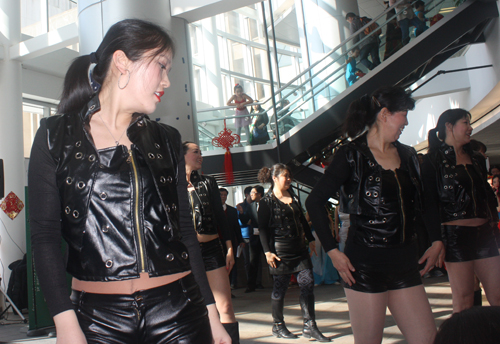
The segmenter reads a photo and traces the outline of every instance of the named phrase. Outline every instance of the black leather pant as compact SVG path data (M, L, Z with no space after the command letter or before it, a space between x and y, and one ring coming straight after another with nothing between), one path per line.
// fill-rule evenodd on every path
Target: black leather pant
M175 282L159 287L134 293L130 295L120 295L96 294L74 291L71 296L80 325L89 343L128 343L132 344L147 343L212 344L212 336L206 308L200 290L191 274Z

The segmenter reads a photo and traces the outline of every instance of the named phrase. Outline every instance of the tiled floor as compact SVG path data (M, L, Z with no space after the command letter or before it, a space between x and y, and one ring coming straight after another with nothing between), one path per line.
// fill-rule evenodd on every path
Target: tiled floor
M232 291L235 296L233 300L237 318L240 324L241 344L260 343L293 343L297 344L308 343L311 341L301 337L297 339L278 339L271 336L270 293L272 289L268 288L251 293L245 294L243 288ZM339 286L331 285L315 287L316 305L316 315L318 326L325 335L332 338L336 344L350 344L354 342L349 322L347 305L343 289ZM437 326L451 314L451 297L449 285L446 277L425 279L424 281ZM30 338L26 336L28 325L19 324L0 325L0 342L15 343L55 344L55 338L42 337ZM296 334L300 334L302 323L298 301L299 297L299 288L293 287L288 290L285 302L285 320L289 329ZM383 343L405 343L403 336L388 313L385 326ZM11 313L9 319L15 320L15 315ZM5 322L2 318L0 323Z

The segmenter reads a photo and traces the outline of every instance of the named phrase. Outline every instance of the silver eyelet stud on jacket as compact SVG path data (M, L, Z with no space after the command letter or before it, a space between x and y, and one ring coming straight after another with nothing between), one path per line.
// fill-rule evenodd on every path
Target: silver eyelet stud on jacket
M72 214L74 218L78 218L79 216L79 212L76 210L74 210Z
M153 144L155 145L155 148L160 149L161 148L159 144L157 143Z
M103 201L107 199L107 194L104 192L102 192L99 196L102 201L103 199Z
M83 154L82 152L78 152L75 154L75 158L77 159L81 159L83 158Z
M111 260L107 260L105 263L106 268L111 268L113 265L113 261Z
M67 185L71 185L73 181L74 180L70 177L67 177L66 179L66 183Z
M85 182L81 181L77 183L77 187L80 189L86 188L84 187L86 186Z
M175 258L173 254L172 253L168 253L170 254L167 254L166 259L169 261L173 261Z
M155 155L152 153L148 153L148 157L151 159L155 159Z
M107 233L108 232L110 227L109 225L105 225L104 227L103 225L102 231L103 233Z
M77 141L75 144L76 147L80 147L81 145L81 141Z
M96 156L93 154L91 154L88 159L90 162L94 162L96 160Z
M185 260L186 260L190 257L189 256L187 252L182 252L181 257Z

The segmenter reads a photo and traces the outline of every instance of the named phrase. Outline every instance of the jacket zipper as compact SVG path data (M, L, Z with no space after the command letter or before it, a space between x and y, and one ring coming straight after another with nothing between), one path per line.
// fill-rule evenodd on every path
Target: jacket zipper
M286 204L289 206L292 211L292 213L296 229L297 235L297 236L301 237L299 230L299 228L296 221L295 214L295 213L292 206L291 207L291 203L288 203L290 204Z
M474 191L474 183L472 178L467 168L467 165L465 165L465 169L471 181L472 186L471 193L472 193L472 197L474 204L474 216L477 216L477 208L475 200Z
M129 154L133 170L134 178L134 213L135 223L139 244L139 251L140 256L141 272L145 272L145 259L143 243L143 236L141 230L139 218L139 186L137 169L134 158L132 150L129 150Z
M194 229L197 231L195 212L194 205L194 200L192 194L192 192L188 191L188 192L190 199L191 206L192 212L192 217Z
M404 206L402 196L402 191L401 187L396 171L393 171L398 185L399 191L399 195L400 203L403 219L403 238L402 243L406 242L405 241L405 222L406 224L405 217Z

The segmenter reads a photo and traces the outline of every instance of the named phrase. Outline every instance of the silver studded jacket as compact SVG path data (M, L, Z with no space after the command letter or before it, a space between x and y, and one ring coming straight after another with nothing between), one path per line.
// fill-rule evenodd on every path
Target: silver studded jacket
M144 115L136 114L127 130L127 134L132 143L131 149L121 146L97 150L89 133L89 121L92 114L100 109L96 96L80 114L60 115L46 118L48 148L57 166L56 176L61 202L62 233L69 246L68 272L80 280L108 281L137 278L141 272L147 272L151 276L165 275L190 270L187 248L181 241L178 202L178 189L179 175L180 135L174 128L151 121Z
M341 211L354 215L351 219L351 227L356 228L355 237L357 241L369 247L395 247L410 243L415 239L415 229L413 225L415 215L421 211L423 190L420 175L420 169L416 153L414 149L398 142L394 142L401 160L401 169L407 171L410 180L407 185L412 186L414 191L408 190L402 192L399 177L400 173L395 174L399 191L394 188L394 193L398 195L396 202L390 202L383 197L382 189L386 192L395 186L383 185L382 168L376 161L368 147L365 135L340 148L344 151L337 153L345 155L347 161L351 167L351 176L348 182L344 183L340 190ZM404 203L403 198L412 201ZM406 194L413 191L415 194Z
M195 224L195 229L198 234L209 235L218 234L218 229L220 229L223 241L232 240L232 236L227 219L222 206L218 185L215 179L210 176L200 175L197 171L193 171L190 177L190 181L194 187L194 191L191 195L191 199L190 200L192 209L191 211L197 213L192 219L198 219Z
M440 219L442 223L460 219L481 218L488 218L492 223L497 222L495 197L487 181L487 173L484 157L478 153L469 152L472 161L472 171L467 171L471 168L470 164L464 168L468 180L461 180L460 176L457 170L455 153L454 148L443 142L439 148L429 153L425 161L431 165L434 173L439 201ZM471 187L465 187L466 183L471 185ZM473 176L480 176L479 180Z
M382 215L383 210L380 206L383 201L381 197L381 183L382 179L380 166L377 163L367 145L366 139L366 135L363 136L349 143L340 149L344 150L348 162L352 168L353 173L351 176L350 181L341 187L340 197L341 209L347 213L361 215ZM420 176L420 169L416 153L414 149L397 141L394 142L401 160L401 165L407 165L409 174L417 193L415 197L416 201L416 209L422 210L422 195L423 191Z

